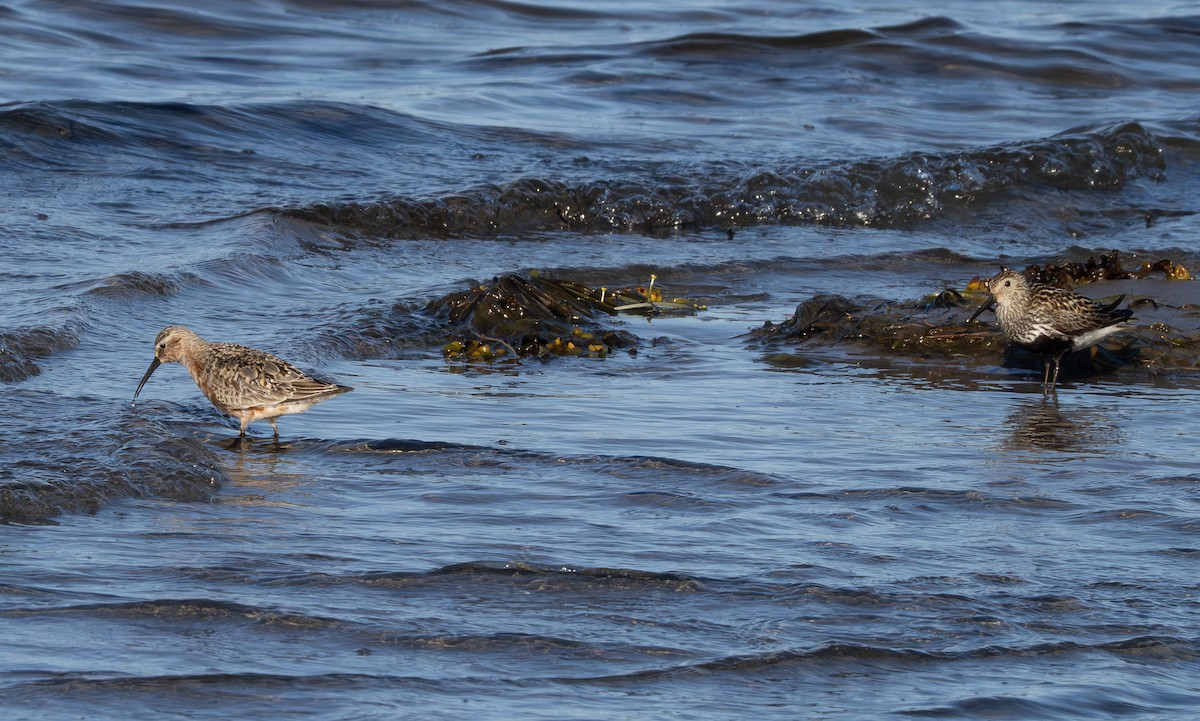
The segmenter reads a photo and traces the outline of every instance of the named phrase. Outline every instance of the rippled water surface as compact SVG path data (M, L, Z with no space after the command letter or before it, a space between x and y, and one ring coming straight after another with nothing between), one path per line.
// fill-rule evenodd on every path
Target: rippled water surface
M1187 718L1200 704L1197 568L1200 538L1194 367L1156 363L1152 310L1133 339L1141 360L1095 376L1068 375L1056 403L1042 400L1039 375L988 356L896 350L848 337L831 344L764 341L750 330L789 319L799 304L830 293L874 305L915 301L1008 266L1084 260L1117 249L1128 267L1163 258L1200 268L1195 198L1200 197L1200 13L1184 3L1044 3L536 2L210 2L195 11L168 3L10 4L0 8L0 297L0 706L6 718L704 718ZM692 316L612 319L632 343L606 357L462 363L442 357L448 326L428 303L503 274L532 272L610 288L656 284L707 306ZM160 328L172 324L271 351L356 390L280 422L280 444L261 422L245 444L178 365L164 365L130 404ZM1177 322L1194 325L1200 294L1186 281L1170 293Z

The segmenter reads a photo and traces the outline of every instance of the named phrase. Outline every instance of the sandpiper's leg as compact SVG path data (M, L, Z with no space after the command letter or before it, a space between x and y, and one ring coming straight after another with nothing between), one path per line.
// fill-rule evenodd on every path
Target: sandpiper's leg
M244 438L246 434L247 426L248 421L244 418L240 420L240 436L238 437Z
M1055 389L1059 372L1062 355L1059 355L1054 361L1054 371L1050 387L1051 391L1056 393Z
M275 418L268 418L269 421L273 429L275 442L278 443L279 439L279 433L276 420Z
M1044 360L1043 393L1043 397L1046 398L1049 394L1050 366L1051 362L1049 357L1045 357Z

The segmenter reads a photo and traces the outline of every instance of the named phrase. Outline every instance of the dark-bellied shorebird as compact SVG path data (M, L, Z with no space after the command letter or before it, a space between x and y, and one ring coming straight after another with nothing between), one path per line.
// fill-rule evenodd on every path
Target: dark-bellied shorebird
M1045 397L1055 392L1060 362L1066 353L1088 348L1112 334L1133 328L1124 322L1133 315L1130 309L1117 309L1124 295L1105 307L1069 289L1034 282L1015 272L1006 268L986 282L990 296L970 318L969 323L994 304L996 319L1006 337L1016 345L1041 356L1044 364L1043 392Z

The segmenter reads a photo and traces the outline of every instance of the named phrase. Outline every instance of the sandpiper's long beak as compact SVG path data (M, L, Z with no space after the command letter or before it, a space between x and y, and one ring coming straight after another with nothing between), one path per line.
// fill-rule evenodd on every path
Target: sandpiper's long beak
M156 357L155 357L140 382L135 392L133 399L135 400L145 384L156 369L161 365L161 361Z
M985 311L994 307L995 303L995 298L990 293L985 301L973 314L967 321L968 324L975 321L976 318Z

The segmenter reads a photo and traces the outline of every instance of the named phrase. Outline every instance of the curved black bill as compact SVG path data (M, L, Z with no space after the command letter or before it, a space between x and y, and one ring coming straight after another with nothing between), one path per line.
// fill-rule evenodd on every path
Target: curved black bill
M161 361L156 356L153 360L140 382L135 392L133 399L135 400L142 389L154 371L161 365Z
M967 322L968 323L974 322L977 317L985 311L993 308L995 304L995 300L993 296L989 295L985 301L970 317Z

